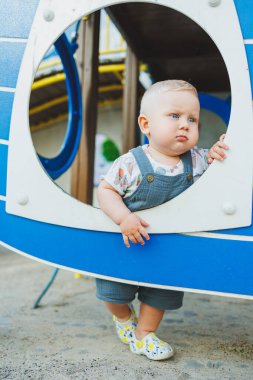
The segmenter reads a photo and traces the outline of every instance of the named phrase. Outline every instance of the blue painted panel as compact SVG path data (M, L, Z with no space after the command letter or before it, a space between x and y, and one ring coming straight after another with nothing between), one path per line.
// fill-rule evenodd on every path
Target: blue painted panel
M244 39L253 38L253 25L252 21L253 7L253 0L234 0L235 5L238 15L243 36Z
M216 96L209 94L203 93L199 93L199 97L200 105L201 108L204 108L214 113L220 117L224 122L227 126L228 125L230 116L231 104L231 102L226 99L221 99Z
M68 267L108 276L150 283L191 288L249 295L253 295L253 278L252 274L253 260L253 243L247 242L211 239L171 234L151 235L151 240L144 246L133 246L129 249L125 248L120 234L82 230L46 224L6 214L4 210L4 202L0 202L0 240L18 249L43 260L50 261Z
M8 140L9 138L10 123L12 110L14 95L13 93L4 92L0 92L0 139L3 139Z
M6 194L6 188L7 170L7 160L8 148L6 145L0 144L0 195L5 196Z
M28 38L30 30L37 7L39 0L0 0L1 19L0 28L0 37L23 38Z
M251 83L251 90L253 94L253 45L245 45L246 51L248 62L249 71Z
M0 45L0 86L9 87L16 87L16 83L25 47L26 47L26 43L15 43L1 42Z

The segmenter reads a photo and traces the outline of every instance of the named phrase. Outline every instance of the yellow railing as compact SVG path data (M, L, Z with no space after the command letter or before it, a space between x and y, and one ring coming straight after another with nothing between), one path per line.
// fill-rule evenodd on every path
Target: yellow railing
M32 90L35 90L42 87L65 80L66 78L64 73L57 73L45 78L40 79L34 82L32 86ZM125 64L121 63L123 64L119 64L101 65L100 64L98 72L102 74L105 73L115 73L124 72L125 70ZM143 71L147 71L147 65L145 64L140 64L139 70Z
M60 59L57 58L48 62L44 62L40 64L39 68L38 66L38 71L39 71L52 67L60 65L62 63ZM118 48L120 49L107 49L99 52L99 55L105 55L119 53L126 52L126 49L122 48Z
M36 132L47 127L49 127L57 123L68 119L68 113L66 113L61 115L44 122L34 125L31 126L31 132ZM110 106L121 105L122 103L122 98L118 98L120 99L108 100L100 101L99 104L100 107L106 107Z
M54 106L65 102L68 101L68 96L64 96L52 100L30 109L29 111L29 115L31 116L35 114L45 110L46 109L50 108Z
M38 89L42 87L48 86L48 85L63 81L65 81L66 76L65 75L64 73L58 73L51 76L44 78L38 80L34 82L32 86L32 90L34 90Z
M57 123L68 119L68 113L67 113L60 115L56 117L41 123L35 125L31 125L31 131L32 133L48 127Z
M31 116L44 110L68 101L68 97L67 95L52 100L35 107L31 108L29 111L29 115ZM106 92L119 90L123 90L123 86L122 85L118 85L114 84L116 85L111 85L103 86L99 87L99 92L101 93ZM104 103L99 103L99 105L101 105L105 103L105 101L102 102ZM111 106L111 103L107 103L110 104Z

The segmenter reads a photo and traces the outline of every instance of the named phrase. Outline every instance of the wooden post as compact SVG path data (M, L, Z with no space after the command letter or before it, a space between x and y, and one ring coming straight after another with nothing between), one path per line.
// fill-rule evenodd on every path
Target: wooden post
M128 45L127 50L125 67L125 79L123 97L123 152L126 153L130 149L137 145L137 136L138 132L137 127L137 106L138 84L139 69L138 66L138 59L129 46Z
M94 168L95 141L96 133L97 116L98 94L98 82L99 36L100 12L98 11L89 16L87 20L84 21L79 33L79 55L78 57L80 78L82 85L83 122L83 129L78 153L72 168L72 181L71 192L74 197L88 204L92 204Z

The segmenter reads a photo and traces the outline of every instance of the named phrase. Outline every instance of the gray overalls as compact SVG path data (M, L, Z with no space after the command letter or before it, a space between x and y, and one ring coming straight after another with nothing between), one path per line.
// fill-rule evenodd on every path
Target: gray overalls
M131 194L132 195L122 200L131 211L137 211L157 206L172 199L192 185L193 181L192 160L190 151L187 152L180 156L184 167L184 173L174 176L166 176L161 174L155 173L151 164L147 156L144 152L142 147L140 145L139 147L132 149L131 152L134 156L142 175L142 179L141 183L135 192Z
M172 176L166 176L161 174L155 173L151 164L147 156L144 152L141 146L130 150L134 156L141 172L142 180L136 191L131 195L122 200L131 211L136 211L149 208L154 207L166 202L175 197L185 190L193 184L193 173L191 152L189 151L180 156L183 163L184 170L183 174ZM135 297L138 292L138 299L144 303L159 309L168 310L176 309L182 306L183 292L177 291L153 288L114 282L106 280L96 279L97 285L97 297L104 301L121 304L129 304Z

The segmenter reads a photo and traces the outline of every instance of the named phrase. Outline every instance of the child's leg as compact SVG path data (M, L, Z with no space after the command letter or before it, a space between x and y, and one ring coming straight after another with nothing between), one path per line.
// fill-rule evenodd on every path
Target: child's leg
M156 329L158 328L164 314L164 310L173 310L182 306L183 293L181 292L161 289L154 288L140 287L138 291L138 297L141 302L139 320L136 330L133 334L133 338L130 344L130 348L133 353L144 355L153 360L162 360L170 358L174 353L174 348L170 344L159 339L155 334Z
M164 310L153 307L143 303L141 303L140 310L139 321L135 332L133 332L133 338L130 344L130 349L133 353L145 355L150 359L155 360L162 360L170 358L174 353L174 348L169 343L165 342L158 338L155 334L156 329L158 328L164 314Z
M109 302L105 302L105 304L109 311L116 317L118 321L123 322L129 320L129 319L131 316L131 311L128 304L117 304Z
M164 310L158 309L156 308L143 303L141 303L140 307L140 311L138 324L136 330L136 337L139 341L140 340L146 336L148 334L152 332L155 332L159 326L164 314Z
M104 280L100 279L96 279L97 291L97 296L99 299L104 301L106 306L113 315L113 319L115 324L117 334L120 340L125 344L129 344L132 339L132 334L135 330L137 325L137 319L135 311L131 303L133 301L138 290L138 286Z
M183 297L184 293L180 291L168 290L156 288L139 287L138 294L138 298L141 302L140 310L139 321L136 332L136 338L142 338L150 332L155 332L159 326L164 314L164 310L174 310L180 308L182 305Z

